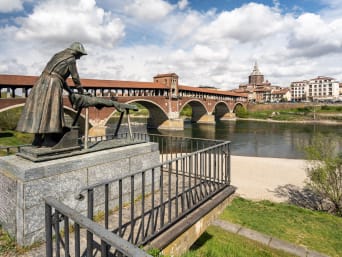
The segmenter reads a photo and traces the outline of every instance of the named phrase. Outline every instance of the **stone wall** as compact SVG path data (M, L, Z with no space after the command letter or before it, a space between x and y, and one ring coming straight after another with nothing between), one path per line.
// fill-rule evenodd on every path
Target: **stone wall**
M80 201L75 199L75 196L82 187L106 180L113 179L129 175L137 171L151 167L159 163L159 152L157 143L142 143L138 144L101 151L55 160L35 163L17 156L0 157L0 221L2 225L12 236L16 237L17 241L20 245L29 245L45 238L45 231L44 227L45 211L44 197L50 196L54 197L75 210L85 213L87 201ZM102 204L101 199L95 199L96 204ZM139 180L136 180L135 186L139 185Z

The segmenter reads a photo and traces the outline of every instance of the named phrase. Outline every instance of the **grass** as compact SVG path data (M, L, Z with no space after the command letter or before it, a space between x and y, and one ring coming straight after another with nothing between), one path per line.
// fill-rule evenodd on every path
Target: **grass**
M227 220L233 223L240 224L244 226L277 238L307 247L307 248L333 256L342 256L342 246L341 242L342 234L342 219L330 214L310 210L283 203L273 203L269 201L261 201L257 202L251 201L241 198L236 198L226 209L221 216L222 219Z
M251 112L246 110L242 111L237 109L237 117L243 118L264 119L268 119L282 121L307 121L314 120L314 113L316 113L316 116L326 114L330 114L329 116L325 116L319 117L320 119L329 120L341 121L342 117L336 115L330 115L332 114L341 114L342 106L328 106L322 105L324 106L315 106L317 107L310 106L299 108L279 110L275 111L273 110L269 110L257 111Z
M196 242L189 251L181 257L218 257L225 256L244 257L248 256L259 257L264 257L279 256L283 257L294 256L279 250L272 249L266 246L256 242L226 231L218 227L214 226L210 226L202 235Z
M15 146L27 144L31 144L31 143L33 140L33 134L20 133L20 132L9 130L5 130L7 131L0 131L0 147L3 146ZM7 155L7 150L5 149L0 149L0 156L4 156ZM14 149L9 151L12 153L16 152L16 150Z
M37 242L29 246L21 247L17 245L15 239L2 229L1 225L0 224L0 256L8 257L13 256L17 256L21 254L23 254L41 245L41 242Z

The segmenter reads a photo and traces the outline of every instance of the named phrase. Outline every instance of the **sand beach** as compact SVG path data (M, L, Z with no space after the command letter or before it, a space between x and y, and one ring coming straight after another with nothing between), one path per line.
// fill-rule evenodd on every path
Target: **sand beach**
M236 195L249 199L256 200L268 200L278 202L287 201L293 192L299 192L303 189L304 183L307 177L305 171L306 161L297 159L268 158L260 157L231 156L231 184L237 187Z

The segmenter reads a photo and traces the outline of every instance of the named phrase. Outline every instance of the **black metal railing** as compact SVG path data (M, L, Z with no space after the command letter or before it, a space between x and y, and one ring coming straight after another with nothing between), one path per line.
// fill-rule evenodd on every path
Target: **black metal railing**
M143 246L218 193L230 186L230 142L222 141L173 137L171 139L164 136L157 135L135 134L134 138L138 140L157 142L165 148L161 150L161 156L165 156L166 160L149 168L133 172L126 172L123 176L113 179L106 180L82 188L75 198L87 201L87 210L83 219L92 224L96 222L101 228L101 232L90 230L83 224L80 225L86 229L82 240L79 232L75 234L75 245L81 245L80 241L86 241L85 248L83 256L97 256L93 253L103 252L103 256L122 256L118 251L119 247L111 242L106 241L105 245L97 241L103 241L104 230L127 241L133 246ZM61 251L66 252L70 247L69 239L62 240L56 231L60 231L59 223L64 221L64 235L70 233L65 224L70 224L66 220L72 213L70 208L68 212L47 198L47 222L46 226L49 243L47 247L47 253L55 249L57 257ZM55 227L55 241L52 240L52 227ZM55 213L50 211L55 207ZM173 147L168 146L171 141ZM46 255L50 257L54 255Z
M89 257L98 256L105 257L113 256L152 257L136 246L135 246L113 233L105 229L100 225L84 216L67 206L52 197L47 197L45 200L45 216L46 238L46 257L58 256L56 257L63 256L69 257L73 256L78 257L85 256ZM86 237L86 241L81 239Z
M94 220L99 216L103 216L102 224L107 229L136 245L142 245L163 231L223 189L230 185L230 155L229 142L217 142L215 145L168 160L150 168L132 173L119 178L103 181L83 188L78 196L79 199L87 198L87 215L89 219Z
M3 155L10 155L21 151L21 147L30 146L28 145L19 145L17 146L0 146L0 156Z

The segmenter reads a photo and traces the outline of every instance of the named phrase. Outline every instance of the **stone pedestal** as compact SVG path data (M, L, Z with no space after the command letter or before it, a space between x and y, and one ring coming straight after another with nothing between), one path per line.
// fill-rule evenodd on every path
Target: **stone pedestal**
M184 128L184 120L182 119L169 119L162 123L158 128L158 129L167 130L183 130Z
M206 114L202 116L197 122L197 123L206 124L213 124L217 123L215 121L215 116L210 114Z
M118 178L155 165L159 163L159 152L157 143L147 143L143 143L99 151L58 159L40 162L33 162L18 156L8 156L0 158L0 221L4 229L14 236L20 245L29 245L45 238L44 221L45 217L44 206L44 197L48 196L52 196L74 209L80 212L85 212L86 208L86 201L79 201L75 199L76 193L83 187L101 181L113 178Z
M221 120L236 120L236 114L234 113L226 113L222 118L221 116Z

